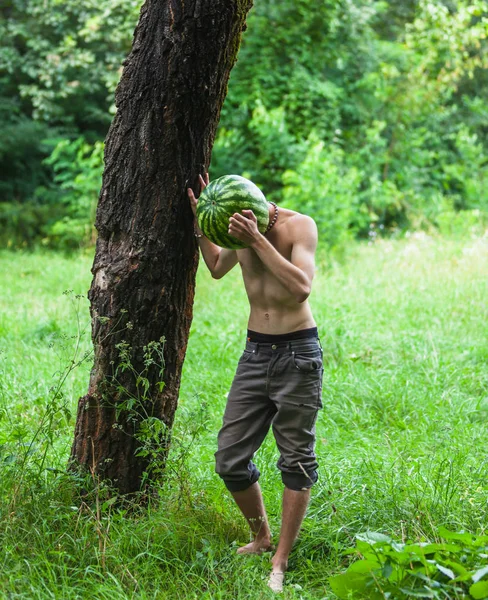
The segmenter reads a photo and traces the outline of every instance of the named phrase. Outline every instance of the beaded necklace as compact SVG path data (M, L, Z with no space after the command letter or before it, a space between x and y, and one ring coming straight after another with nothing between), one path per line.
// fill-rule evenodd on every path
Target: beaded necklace
M277 204L271 201L268 202L273 205L275 209L274 217L268 225L264 233L265 236L272 228L275 224L278 218L278 214L279 210Z

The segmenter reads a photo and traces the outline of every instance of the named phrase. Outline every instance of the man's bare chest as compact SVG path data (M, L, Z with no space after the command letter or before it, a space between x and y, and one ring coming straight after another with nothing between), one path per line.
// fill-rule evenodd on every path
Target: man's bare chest
M247 249L238 250L237 255L243 274L251 276L261 276L268 272L268 270L261 259L254 250L250 248L245 248ZM269 240L280 255L284 257L287 261L291 260L292 247L291 244L283 240L270 238Z

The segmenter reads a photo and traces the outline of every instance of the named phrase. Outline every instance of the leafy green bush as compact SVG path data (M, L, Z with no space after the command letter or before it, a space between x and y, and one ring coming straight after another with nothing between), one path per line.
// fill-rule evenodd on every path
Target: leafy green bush
M333 576L330 580L331 589L340 599L361 598L372 600L390 598L400 600L411 598L468 598L479 599L488 598L488 535L476 536L466 532L454 533L441 526L439 530L439 540L435 542L408 543L400 543L381 533L371 532L356 536L356 547L346 553L360 556L360 560L352 563L345 573Z
M61 139L44 162L53 170L56 186L38 187L32 201L23 203L0 203L1 242L8 247L28 247L40 242L44 246L66 250L92 245L95 240L94 220L103 167L103 142L97 142L93 145L87 143L82 136L75 140Z
M444 235L455 238L465 238L482 235L485 230L488 229L488 214L484 213L477 209L458 211L451 209L440 213L437 217L436 222L441 233Z
M85 138L81 137L73 141L62 140L58 143L51 155L45 162L51 166L55 174L54 180L62 191L61 202L64 208L64 216L48 227L46 243L52 246L67 249L93 244L95 239L94 221L98 196L101 185L103 166L103 142L96 142L93 146L85 142Z
M36 244L45 237L50 224L54 223L59 214L59 211L55 204L42 204L34 201L22 204L20 203L0 203L0 245L8 248L31 247Z
M344 163L344 153L336 144L327 148L323 142L312 136L309 141L309 148L304 160L295 170L289 170L284 173L283 204L290 208L303 211L313 217L317 224L321 239L332 247L339 246L354 235L368 220L368 216L359 205L360 172L354 168L348 168Z
M21 112L19 102L0 96L0 122L1 126L0 145L0 202L8 202L17 203L33 199L37 187L48 184L49 180L49 169L42 165L42 161L50 152L49 145L42 141L49 137L50 130L47 125L34 120ZM0 88L3 82L0 77Z

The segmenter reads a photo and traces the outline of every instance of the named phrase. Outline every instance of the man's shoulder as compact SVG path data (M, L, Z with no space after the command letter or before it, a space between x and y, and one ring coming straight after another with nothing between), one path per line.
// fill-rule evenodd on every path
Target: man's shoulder
M304 234L309 234L313 233L317 231L317 227L315 222L313 218L307 215L294 211L287 209L287 224L290 231L297 234L306 233Z
M280 212L284 213L286 217L286 221L294 224L303 224L305 223L314 224L315 222L313 218L300 212L289 209L281 208L280 206Z

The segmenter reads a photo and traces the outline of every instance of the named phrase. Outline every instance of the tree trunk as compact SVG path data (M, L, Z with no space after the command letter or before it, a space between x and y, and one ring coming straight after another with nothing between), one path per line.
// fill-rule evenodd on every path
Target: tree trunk
M92 269L93 279L90 291L94 361L87 395L80 399L70 465L86 467L103 479L109 479L122 494L137 492L152 465L163 466L167 450L168 432L173 423L192 314L195 275L198 261L198 250L193 234L192 217L186 187L198 188L198 175L207 169L230 71L236 60L241 35L252 0L147 0L142 8L132 47L116 92L117 112L106 139L105 166L96 222L99 235Z

